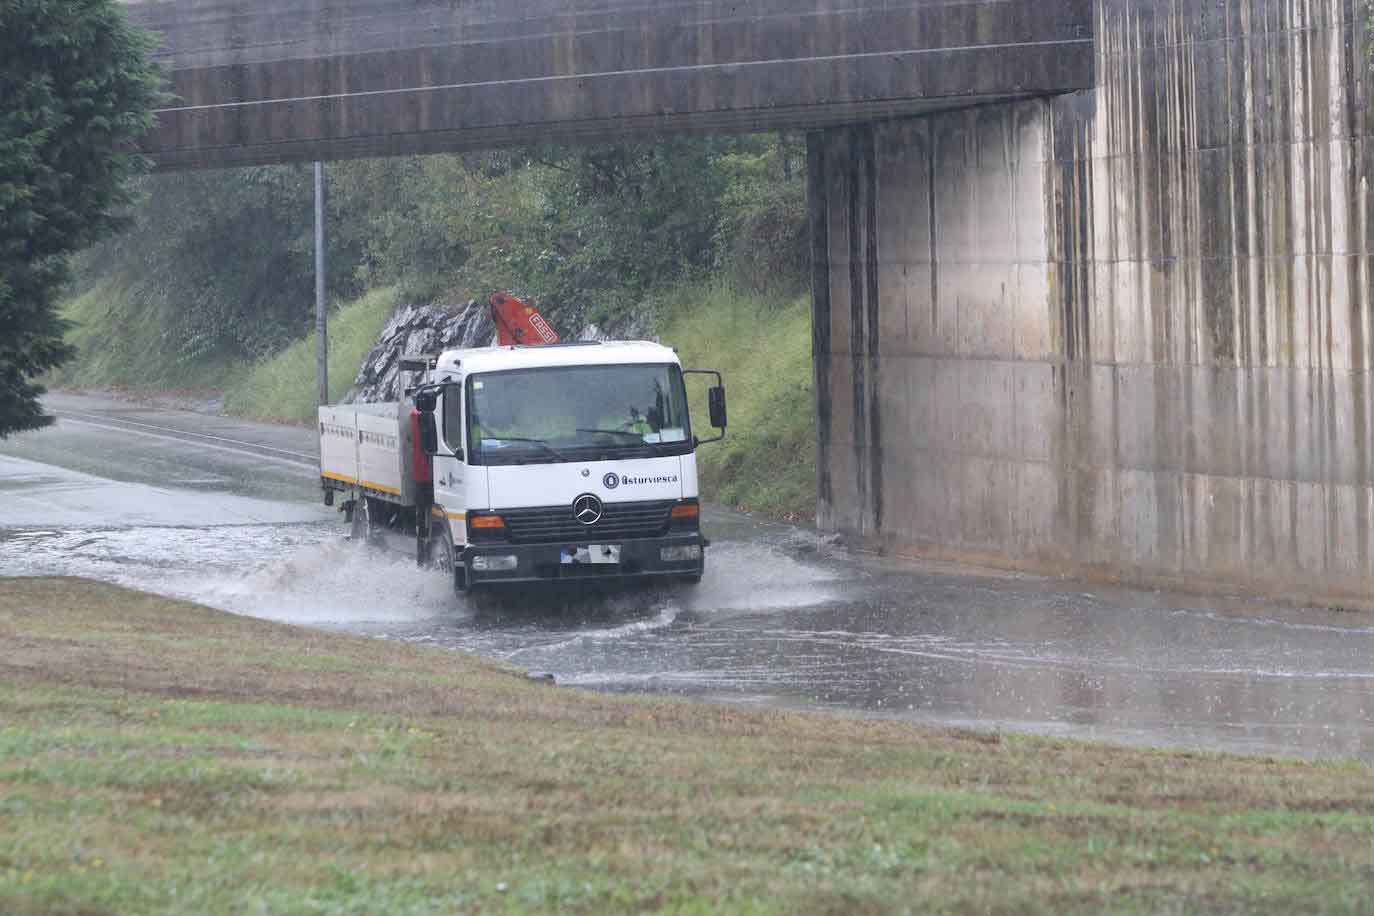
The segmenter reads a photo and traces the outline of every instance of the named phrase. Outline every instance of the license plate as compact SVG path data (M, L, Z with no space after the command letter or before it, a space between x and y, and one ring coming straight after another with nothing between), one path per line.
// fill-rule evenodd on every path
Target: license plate
M620 545L588 545L584 546L562 548L560 555L560 562L565 565L590 564L620 564Z

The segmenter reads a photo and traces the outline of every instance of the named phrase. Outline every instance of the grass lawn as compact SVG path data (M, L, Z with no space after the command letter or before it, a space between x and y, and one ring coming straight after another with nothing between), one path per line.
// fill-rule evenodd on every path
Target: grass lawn
M721 370L728 393L729 430L725 440L700 447L696 454L703 496L711 501L791 520L814 520L816 511L816 441L810 296L779 300L722 287L683 285L666 292L656 306L663 343L678 348L684 367ZM707 425L706 381L688 378L694 433L704 438L714 433Z
M579 692L528 680L508 667L451 652L278 625L101 584L71 579L0 579L0 913L444 913L460 911L887 912L1374 912L1374 768L1350 762L1317 763L1172 752L917 728L891 722Z

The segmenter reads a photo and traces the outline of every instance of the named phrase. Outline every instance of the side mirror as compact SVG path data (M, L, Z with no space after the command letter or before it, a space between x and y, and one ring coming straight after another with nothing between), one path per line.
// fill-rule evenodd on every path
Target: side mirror
M422 409L418 416L420 447L425 454L432 456L438 452L438 435L435 417L432 411L426 411Z
M715 370L683 369L683 375L705 375L713 377L716 384L708 389L708 409L710 426L720 430L720 434L707 439L693 437L696 445L718 441L724 438L727 420L726 399L721 373Z
M439 390L437 387L428 387L415 391L414 396L414 403L417 410L424 414L432 414L436 407Z
M723 386L718 385L711 387L708 391L709 420L712 427L723 429L727 426L727 412L725 390Z

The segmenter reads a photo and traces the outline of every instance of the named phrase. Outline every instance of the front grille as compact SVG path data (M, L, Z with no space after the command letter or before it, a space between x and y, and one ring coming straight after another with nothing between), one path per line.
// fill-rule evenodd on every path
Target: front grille
M668 531L670 513L675 501L604 503L602 519L592 525L583 525L574 518L571 505L498 510L506 525L510 542L518 544L576 543L608 543L661 536Z

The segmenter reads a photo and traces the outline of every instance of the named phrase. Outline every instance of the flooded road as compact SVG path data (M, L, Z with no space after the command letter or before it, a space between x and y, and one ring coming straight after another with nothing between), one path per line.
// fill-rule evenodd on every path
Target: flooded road
M1374 618L1239 600L1218 600L1037 578L900 564L853 556L809 531L721 511L706 514L713 545L702 585L483 612L451 597L441 576L417 570L404 552L368 551L345 540L339 515L316 504L313 430L271 426L71 396L54 396L48 403L62 418L57 427L0 443L0 575L69 574L97 577L267 618L472 651L553 675L559 683L608 690L648 690L736 702L837 710L930 722L1159 745L1374 759Z

